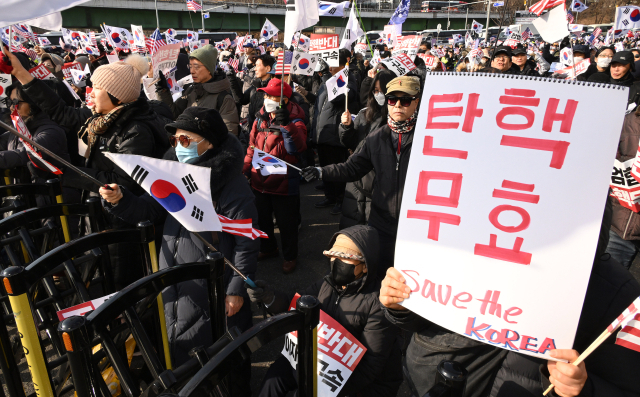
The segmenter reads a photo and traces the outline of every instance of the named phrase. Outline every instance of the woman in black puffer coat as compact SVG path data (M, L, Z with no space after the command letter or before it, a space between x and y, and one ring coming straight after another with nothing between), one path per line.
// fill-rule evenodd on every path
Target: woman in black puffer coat
M361 86L365 87L365 83L370 87L367 93L366 106L356 116L355 120L351 120L351 113L344 112L342 122L339 127L340 142L353 153L357 151L368 134L382 126L387 121L387 107L385 103L386 85L396 76L392 71L385 70L375 74L373 79L367 77ZM339 227L341 229L358 224L367 224L370 207L375 171L372 171L359 181L349 182L346 185L342 207L342 214Z

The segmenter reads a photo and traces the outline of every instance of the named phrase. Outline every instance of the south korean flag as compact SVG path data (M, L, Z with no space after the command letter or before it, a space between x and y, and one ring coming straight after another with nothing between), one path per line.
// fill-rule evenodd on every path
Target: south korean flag
M173 161L161 160L144 156L108 153L104 152L106 156L129 175L148 193L190 232L222 231L222 226L213 206L210 188L210 179L211 169Z
M260 172L264 176L268 175L279 174L287 174L287 164L281 160L277 158L272 156L267 153L256 148L254 148L254 152L252 160L252 164L254 168Z
M308 76L312 76L314 72L319 56L316 54L311 54L299 51L294 51L292 60L291 69L292 74L296 74Z
M274 25L267 19L266 19L261 31L259 43L265 42L266 41L270 39L274 36L279 32L279 29Z
M328 94L328 100L331 101L338 96L342 94L346 94L348 91L348 70L345 66L342 70L326 81L326 86Z

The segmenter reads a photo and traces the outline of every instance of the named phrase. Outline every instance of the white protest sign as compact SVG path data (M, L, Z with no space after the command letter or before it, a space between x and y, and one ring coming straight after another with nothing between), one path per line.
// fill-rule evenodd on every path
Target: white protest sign
M95 310L112 297L117 294L117 292L112 294L99 298L70 307L57 312L58 319L62 322L67 318L74 316L81 316L91 311Z
M590 64L590 59L586 58L581 61L575 65L560 70L556 70L553 74L563 75L567 75L566 80L572 79L581 74L585 72L588 68Z
M29 70L29 73L34 77L41 80L53 79L57 78L42 64L39 65Z
M71 80L72 78L71 70L74 69L82 72L82 68L80 64L76 62L72 62L74 63L65 63L62 68L63 75L65 79Z
M332 397L337 396L368 349L354 337L339 323L320 309L320 321L317 327L317 346L318 350L317 361L317 397ZM298 345L297 330L285 335L285 343L282 353L289 361L293 368L297 367ZM289 310L293 310L300 295L296 294L291 302Z
M316 54L326 61L330 67L339 67L339 58L338 54L339 48L339 40L337 34L311 34L310 38L311 42L309 52L312 54Z
M426 69L430 71L435 69L440 63L440 59L434 56L429 54L424 53L426 54L416 54L421 58L422 58L425 64L426 68Z
M616 197L621 205L635 212L640 212L640 183L636 180L632 174L634 169L637 170L637 168L633 167L638 158L638 154L636 157L623 162L616 159L614 162L613 169L611 176L610 187L610 194L612 197Z
M180 44L170 44L165 46L160 47L152 57L153 71L154 78L157 78L159 76L158 71L162 71L164 73L176 67L177 59L179 54L180 48Z
M611 162L615 155L624 116L628 93L625 89L617 90L558 83L553 80L526 81L519 79L476 75L472 86L465 77L437 74L429 77L429 89L422 97L402 201L395 255L395 268L402 272L413 293L402 305L442 327L481 342L546 359L551 348L568 349L572 347L592 266L611 175ZM575 198L568 206L563 197Z
M413 61L405 54L399 54L399 55L385 59L380 61L380 63L384 64L389 70L393 72L398 76L402 76L406 74L410 71L415 69L416 67Z
M413 60L414 60L420 45L423 36L417 35L413 35L411 36L398 36L396 45L392 54L394 56L398 55L402 53L406 54Z

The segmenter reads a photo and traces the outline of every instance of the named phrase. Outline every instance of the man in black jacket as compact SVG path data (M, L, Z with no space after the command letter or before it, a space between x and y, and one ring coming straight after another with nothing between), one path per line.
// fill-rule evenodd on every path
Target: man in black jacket
M381 269L383 273L387 267L393 266L395 246L399 215L406 174L409 162L414 132L418 114L418 107L420 99L420 81L418 77L410 76L400 76L388 82L386 98L388 113L386 124L369 134L364 141L364 145L343 163L317 167L308 167L303 169L302 176L309 181L319 177L323 182L332 181L346 182L359 180L371 171L375 171L374 188L369 219L369 225L377 229L381 239Z
M338 396L347 396L359 393L364 396L395 396L402 381L400 346L396 344L399 333L384 317L377 295L379 283L377 275L379 270L378 259L378 235L375 229L360 224L343 230L333 236L329 245L329 250L323 253L331 259L331 273L299 293L316 297L319 301L321 309L340 324L368 349ZM297 389L297 381L292 367L287 358L281 356L272 364L264 379L260 397L269 397L284 396L289 392ZM265 303L269 311L274 314L286 311L293 297L281 291L274 291L265 281L255 281L259 288L247 291L252 301Z
M255 65L253 69L255 78L253 79L250 87L244 91L241 90L240 84L240 80L236 77L234 73L228 73L227 75L231 84L231 87L238 106L249 105L247 117L247 135L250 133L257 114L262 107L264 102L264 93L257 88L265 88L274 74L275 60L272 56L265 54L258 57L255 61Z
M318 91L314 111L314 117L311 129L311 140L316 146L320 165L325 166L342 163L347 160L348 150L340 143L338 128L342 114L345 110L345 94L340 94L329 102L326 82L324 82ZM325 199L315 204L316 208L333 207L330 214L337 215L341 213L341 203L346 183L336 180L334 181L324 181L324 187ZM359 110L359 88L354 78L348 78L349 93L348 97L349 111L353 114L357 114ZM342 49L339 53L339 67L331 67L330 72L332 76L341 71L346 65L350 55L349 51Z

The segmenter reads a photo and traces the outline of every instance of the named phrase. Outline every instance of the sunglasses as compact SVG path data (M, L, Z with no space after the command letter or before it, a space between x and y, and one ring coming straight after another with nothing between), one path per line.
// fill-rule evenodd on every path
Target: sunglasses
M23 103L26 102L18 99L11 99L7 97L3 99L4 102L6 107L8 108L12 106L15 107L17 107L19 103Z
M388 105L393 106L395 106L399 99L401 107L408 107L410 106L412 101L418 98L414 96L395 97L397 96L388 96L386 97Z
M169 137L170 145L175 148L179 142L183 148L188 148L191 142L196 140L185 135L176 136L174 135ZM196 143L198 144L202 142L202 139L201 141Z

